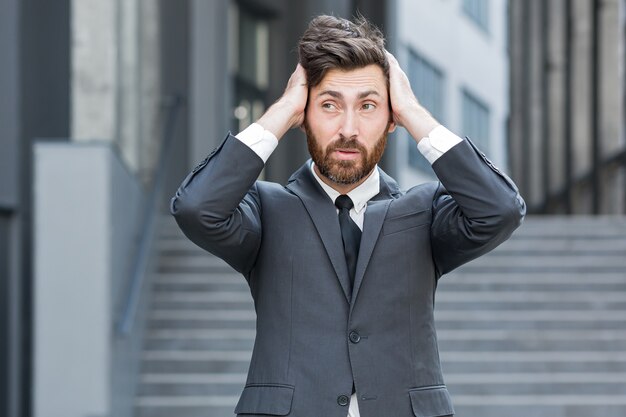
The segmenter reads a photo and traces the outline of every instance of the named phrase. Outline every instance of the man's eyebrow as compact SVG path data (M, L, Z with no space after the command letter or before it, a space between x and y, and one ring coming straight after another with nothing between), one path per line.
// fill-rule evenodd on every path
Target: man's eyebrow
M359 93L358 98L361 99L362 99L371 95L381 96L378 91L374 90L369 90Z
M317 94L319 95L316 96L320 97L324 95L329 95L335 98L342 99L343 99L343 94L337 91L333 90L324 90ZM362 99L371 95L381 96L379 92L375 90L368 90L362 92L358 94L358 99Z
M343 96L340 92L333 90L324 90L317 94L319 95L316 96L320 97L324 95L329 95L335 98L342 99L343 97Z

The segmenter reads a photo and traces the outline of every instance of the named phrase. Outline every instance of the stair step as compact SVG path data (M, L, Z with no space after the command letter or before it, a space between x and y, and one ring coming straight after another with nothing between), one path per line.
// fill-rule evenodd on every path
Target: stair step
M216 329L210 330L180 329L166 329L164 330L150 330L146 332L148 339L195 339L216 340L220 339L229 340L253 340L255 336L255 331L247 329Z
M230 397L234 398L228 401L220 399L215 401L207 400L208 403L217 404L230 403L226 406L220 405L205 405L201 406L189 405L172 405L164 401L151 404L159 404L157 405L143 405L139 404L136 409L136 417L222 417L235 416L234 409L239 395Z
M171 291L167 292L154 294L154 300L159 301L171 301L192 302L196 301L201 302L208 302L212 301L219 302L238 302L236 303L248 302L252 305L252 300L251 296L248 292L238 291L222 291L216 292L210 291L200 292L178 291Z
M575 253L583 255L610 253L621 251L626 251L626 237L621 236L611 236L600 239L596 239L591 245L588 239L554 238L534 238L516 237L509 240L494 250L492 254L515 253L531 254L534 256L559 255Z
M250 356L247 361L220 361L216 360L202 361L184 361L142 360L142 372L151 373L187 373L192 374L199 373L224 373L235 372L244 373L248 371Z
M159 285L166 284L200 284L211 283L215 284L222 283L227 284L236 283L247 287L247 284L241 275L233 271L229 273L212 274L207 272L199 273L184 273L180 272L172 273L163 273L155 274L154 283Z
M444 377L447 382L447 375L453 373L505 373L528 372L575 372L584 373L611 372L626 373L626 362L622 361L618 362L607 360L594 362L576 361L527 361L493 362L485 361L481 362L473 361L450 361L442 358L442 366ZM610 352L597 352L596 354L601 357ZM479 352L466 352L469 353L481 353Z
M183 396L238 396L243 389L244 384L239 385L229 384L222 384L212 383L208 384L160 383L144 383L139 386L139 397L151 397L160 396L164 397Z
M248 287L243 279L241 281L231 280L228 282L206 282L202 283L196 282L188 283L190 282L156 282L153 287L154 291L160 292L181 291L187 291L192 292L201 291L212 292L235 291L241 291L248 292ZM620 284L611 284L615 286Z
M200 373L196 372L194 373L146 373L142 374L140 379L142 383L170 383L196 384L203 383L207 384L212 383L243 385L246 380L246 372L236 373Z
M182 329L197 330L220 330L224 329L235 330L241 329L246 330L254 330L255 326L255 322L246 321L206 320L200 321L178 320L150 320L147 324L147 329L152 330Z
M577 341L585 340L591 338L595 340L610 341L614 340L619 341L626 341L626 332L619 332L596 330L584 330L580 331L574 330L562 330L558 331L550 330L545 331L539 330L535 331L523 330L483 330L479 331L469 330L445 330L438 333L438 340L515 340L519 339L526 340L532 339L543 340L554 340Z
M217 339L183 338L147 338L144 342L145 349L150 350L211 350L241 350L246 349L252 351L254 340L253 338L244 339L228 338Z
M156 397L148 396L139 397L136 402L136 405L142 407L158 406L163 407L201 407L206 406L210 407L217 406L223 407L226 406L235 405L238 399L238 396L188 396L160 396ZM178 416L181 414L174 414Z
M201 309L205 310L236 309L240 309L253 308L252 299L241 301L208 301L204 302L190 301L168 301L152 300L152 306L156 309L167 309L190 310L194 310Z
M556 310L550 311L477 311L453 310L447 310L445 311L436 311L435 318L439 321L453 321L462 322L485 321L495 322L500 321L514 322L517 321L557 321L561 322L574 321L586 322L607 321L616 321L626 324L626 311L577 311L573 310L567 311L560 311Z
M454 301L490 302L515 301L527 301L531 302L542 301L548 301L556 303L562 302L581 301L588 302L602 300L600 301L621 302L626 301L626 293L609 291L602 291L584 292L578 291L548 292L539 290L527 291L483 291L479 292L457 291L445 291L441 285L436 298L437 302L443 301L447 302Z
M145 350L142 354L142 359L146 360L185 361L206 361L211 360L222 361L241 362L239 361L248 362L251 358L251 352L248 350L235 351L231 350L218 351L214 350L210 351L176 350Z
M456 415L464 417L515 417L598 417L621 416L626 415L626 401L618 395L582 395L578 394L566 395L555 395L551 394L541 395L456 395L451 391L455 405Z

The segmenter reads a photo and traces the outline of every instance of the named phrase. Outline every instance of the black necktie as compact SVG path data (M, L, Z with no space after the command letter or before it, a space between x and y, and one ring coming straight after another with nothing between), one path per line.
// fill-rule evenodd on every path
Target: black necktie
M358 254L360 246L361 234L361 230L351 218L349 213L351 208L353 207L353 201L346 195L340 195L335 202L336 207L339 209L338 217L341 230L345 256L351 283L351 288L354 284Z

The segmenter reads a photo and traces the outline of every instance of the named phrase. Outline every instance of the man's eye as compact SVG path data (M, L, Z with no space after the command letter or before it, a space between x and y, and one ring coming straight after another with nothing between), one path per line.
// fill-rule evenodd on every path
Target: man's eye
M330 103L326 102L328 103L323 103L322 106L323 109L334 109L335 107L333 103Z
M376 106L372 103L364 103L362 107L365 110L372 110L376 108Z

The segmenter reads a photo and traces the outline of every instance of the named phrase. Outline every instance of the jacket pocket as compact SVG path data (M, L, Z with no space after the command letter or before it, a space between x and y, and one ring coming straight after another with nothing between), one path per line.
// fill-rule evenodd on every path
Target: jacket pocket
M290 414L294 390L294 386L275 384L248 384L244 389L235 410L235 414L262 414L276 416L284 416Z
M383 225L382 232L383 235L387 235L424 225L429 224L430 220L430 210L423 210L421 211L407 214L391 218L386 219Z
M424 387L410 390L409 394L412 406L413 412L416 417L436 417L449 416L454 414L454 410L450 396L447 389L444 385Z

